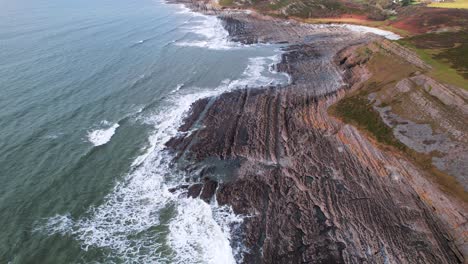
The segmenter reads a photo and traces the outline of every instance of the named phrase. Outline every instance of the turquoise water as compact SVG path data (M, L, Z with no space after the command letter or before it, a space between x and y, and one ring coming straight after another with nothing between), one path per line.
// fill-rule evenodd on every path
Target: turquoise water
M270 65L278 60L278 46L243 46L228 42L226 33L217 19L191 13L180 6L145 0L83 0L77 1L45 0L0 0L0 133L0 263L232 263L241 258L242 249L234 247L231 234L243 217L231 214L230 209L169 193L167 189L183 181L185 174L171 167L171 155L164 150L164 143L172 136L192 103L197 99L240 87L285 82L287 78L270 70Z

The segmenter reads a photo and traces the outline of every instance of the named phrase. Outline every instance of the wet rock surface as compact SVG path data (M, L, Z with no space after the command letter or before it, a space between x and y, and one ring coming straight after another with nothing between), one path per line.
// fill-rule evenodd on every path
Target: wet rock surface
M188 196L201 198L208 202L215 197L220 205L229 204L237 214L245 215L243 242L248 249L244 254L244 263L463 263L463 256L457 248L465 245L451 236L462 234L466 229L466 207L461 208L454 202L440 198L448 212L440 220L436 208L441 207L436 201L431 208L421 196L421 190L413 186L427 184L420 172L403 160L378 149L355 129L328 116L327 108L342 97L346 91L358 77L342 71L336 58L337 53L347 47L367 42L376 37L340 30L334 30L287 24L282 21L263 20L248 14L235 15L208 8L201 8L224 18L226 28L234 39L246 43L261 41L290 42L277 69L291 74L291 83L285 86L241 89L223 94L218 97L196 102L192 107L192 114L187 117L180 131L196 130L192 133L184 133L168 142L167 147L179 153L177 158L184 157L201 165L208 159L238 162L233 178L219 183L206 178L188 187ZM463 226L454 231L447 223ZM435 191L432 195L446 197ZM354 70L365 74L364 69Z
M371 164L380 162L362 152L364 162L347 149L354 146L340 141L333 124L321 123L320 100L326 100L299 93L293 88L271 88L259 90L242 90L224 94L214 102L203 122L206 127L198 133L196 142L190 149L198 160L214 156L221 159L244 158L236 180L221 185L217 192L218 203L231 205L236 213L250 216L245 221L245 243L251 251L244 257L245 263L384 263L388 261L392 263L458 263L457 252L446 230L399 173ZM234 120L226 122L225 116L238 116Z

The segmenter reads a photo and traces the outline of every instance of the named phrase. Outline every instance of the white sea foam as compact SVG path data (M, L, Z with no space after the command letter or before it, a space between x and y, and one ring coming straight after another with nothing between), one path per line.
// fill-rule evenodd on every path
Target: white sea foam
M172 248L179 252L175 261L177 263L210 263L214 264L223 263L227 264L236 263L230 242L231 224L242 222L242 218L234 215L231 211L225 215L217 215L221 207L215 206L211 206L199 199L185 198L178 201L178 213L169 226L170 230L169 240ZM214 238L209 240L205 238Z
M270 78L261 74L266 70L266 65L270 65L267 62L272 61L273 57L255 57L249 59L249 63L246 70L245 70L244 74L246 74L250 80L255 80L254 86L259 85L269 84L269 80L271 82L275 81Z
M283 77L288 75L283 73L279 74L278 73L273 66L277 64L281 61L281 55L272 55L274 56L262 57L254 57L249 59L249 63L247 67L243 73L244 78L237 80L233 81L228 85L235 87L258 87L270 85L274 85L285 84L285 78Z
M178 133L177 129L188 112L192 103L199 99L217 95L230 90L247 86L254 87L284 83L284 76L276 72L271 66L279 62L281 56L251 58L241 77L236 80L225 80L217 87L213 89L190 87L182 89L183 84L177 86L155 112L149 115L144 111L140 114L145 116L139 119L155 128L149 139L149 145L144 153L135 159L128 173L104 199L104 203L89 210L86 215L78 219L74 219L69 215L61 215L50 218L43 229L52 234L67 234L80 241L84 250L91 248L104 248L111 251L112 261L121 262L158 263L234 263L242 257L242 248L239 244L232 246L232 231L240 225L242 217L235 215L229 207L217 205L216 201L209 205L198 199L184 198L178 193L169 192L169 188L181 184L187 176L185 172L175 169L171 164L173 158L165 149L165 143ZM196 14L183 7L180 12L191 13L197 22L191 25L188 29L200 36L202 40L175 44L202 47L212 49L228 49L241 46L228 41L228 34L217 17ZM103 128L88 132L88 138L95 146L105 144L110 140L119 125L102 122ZM176 211L176 215L169 220L164 214L170 207Z
M287 80L286 84L291 84L292 80L291 76L287 73L283 72L278 72L277 68L277 64L281 63L283 51L278 50L278 52L279 53L268 58L270 58L272 62L269 66L269 71L274 74L280 74L284 76Z
M168 235L161 231L150 231L161 223L159 218L161 210L174 203L179 213L186 212L184 199L179 200L178 194L169 193L168 188L172 185L176 185L184 176L183 172L175 171L170 168L171 157L164 150L164 143L176 134L182 118L194 101L200 98L212 95L217 91L213 92L208 91L184 95L170 100L175 106L147 118L146 122L155 126L155 132L150 138L151 146L140 165L133 169L123 182L118 184L109 195L105 198L106 202L98 207L90 209L89 216L74 221L68 216L58 216L50 219L45 229L52 233L71 234L81 241L85 251L90 247L110 248L118 258L126 262L139 261L146 263L157 263L166 262L163 256L171 256L171 252L166 252L162 250L163 243L158 238ZM199 227L206 231L201 238L199 233L172 234L171 245L175 251L174 258L180 259L197 257L188 254L194 253L179 245L185 240L206 240L214 244L229 245L229 241L214 220L209 220L211 213L210 207L201 205L184 217L189 221L198 215L205 216L206 220L211 225ZM232 249L225 246L220 248L219 255L232 256ZM208 256L207 247L197 254ZM145 236L138 236L144 232ZM194 214L191 219L190 214Z
M74 221L68 216L58 216L50 219L46 227L49 232L70 234L80 241L84 250L93 247L106 248L111 249L115 257L126 262L158 263L167 261L162 256L171 256L171 252L166 252L161 248L165 242L157 239L168 235L163 231L151 230L160 223L161 210L177 202L178 198L177 194L173 194L168 191L169 187L178 183L184 176L183 172L174 171L170 166L171 157L164 150L164 143L176 134L183 116L188 110L192 102L204 96L210 96L209 92L173 97L168 103L174 104L170 109L163 109L146 119L146 123L154 125L156 131L150 137L151 145L140 164L132 169L125 179L116 185L113 190L105 199L103 204L95 208L90 209L88 216ZM220 237L203 237L213 242ZM216 234L215 230L210 234ZM175 252L176 257L180 254Z
M101 122L101 126L104 126L104 128L98 129L91 131L89 131L87 135L88 141L92 143L95 146L100 146L105 144L110 141L116 130L119 126L119 124L113 124L111 125L107 120L106 122L105 120Z
M192 16L196 16L197 19L191 21L190 25L184 28L188 31L194 33L201 39L186 41L184 40L174 43L179 46L185 46L205 48L209 49L218 50L224 50L236 48L243 46L241 44L229 41L229 33L225 29L222 24L221 20L214 16L208 16L193 12L184 10L184 12L190 13Z
M187 7L183 4L175 4L173 5L179 8L179 11L175 12L178 14L191 14L196 15L196 13L192 11Z
M178 84L175 89L171 91L171 93L175 93L181 89L183 86L184 88L184 84L182 83L183 84Z
M48 134L43 137L43 138L53 140L57 139L63 136L65 134L62 132L56 132L54 133Z
M282 57L277 56L252 58L239 80L224 80L221 85L214 89L188 88L182 90L180 84L156 112L143 118L144 122L154 126L154 132L149 138L149 145L145 153L134 160L128 174L105 198L101 205L91 208L83 218L73 219L69 214L51 217L42 229L52 234L70 235L81 242L84 251L91 247L109 249L116 262L161 263L234 263L242 254L242 247L232 247L232 230L242 222L242 217L234 214L231 208L218 206L216 201L209 205L199 199L185 198L178 193L169 192L169 188L182 183L187 175L171 166L172 157L165 149L165 143L171 138L177 135L177 129L188 112L192 103L199 99L220 94L233 89L247 86L254 87L283 83L284 81L271 65L277 64ZM197 15L186 8L181 11L199 17L198 21L188 29L204 39L187 42L176 42L177 45L193 46L214 49L229 49L240 46L229 41L227 32L218 18L211 16ZM111 138L119 124L102 123L107 127L88 132L88 140L96 146L106 144ZM168 221L161 215L170 208L175 209L176 215ZM349 29L370 32L360 28Z
M65 214L67 215L57 215L49 219L44 228L48 233L53 234L60 234L65 235L73 226L73 222L69 214ZM40 230L35 230L38 231Z
M147 116L142 120L156 129L149 139L150 145L145 153L136 159L128 175L114 187L111 193L105 197L103 204L89 210L85 217L73 219L68 215L61 215L51 218L43 229L52 234L68 234L80 241L84 250L93 247L110 249L116 261L150 263L193 263L198 261L206 263L235 263L235 257L240 258L243 250L239 247L231 247L231 230L242 222L242 217L235 215L229 207L220 207L214 202L209 205L198 199L184 198L178 193L169 193L169 188L182 183L187 176L185 172L174 169L171 165L172 156L165 149L165 143L177 134L177 130L193 102L199 99L220 94L239 87L265 85L277 82L281 82L281 78L265 78L262 73L268 72L269 66L278 57L260 57L251 59L240 79L233 81L226 80L215 89L189 88L176 91L164 102L156 113ZM163 211L172 206L177 212L175 217L169 221L160 218ZM161 225L168 225L169 231L156 227ZM110 125L107 121L104 125ZM106 141L101 139L100 143Z

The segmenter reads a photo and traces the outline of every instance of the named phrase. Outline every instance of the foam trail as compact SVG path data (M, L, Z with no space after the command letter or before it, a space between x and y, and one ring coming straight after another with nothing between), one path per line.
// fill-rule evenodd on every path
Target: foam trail
M170 168L172 158L164 149L164 143L175 135L185 113L189 110L191 103L198 99L213 94L209 92L196 93L171 99L173 106L168 109L161 109L156 115L147 117L145 121L155 126L155 133L149 137L151 144L141 163L129 173L123 181L116 185L111 193L106 196L104 204L90 210L87 216L77 220L72 219L68 216L58 216L50 219L45 228L49 233L71 234L82 243L82 248L87 251L89 247L107 248L111 250L116 259L126 262L161 263L167 263L172 256L177 256L181 253L168 251L164 248L165 242L157 238L166 237L168 233L153 228L161 224L159 217L162 210L177 202L178 196L168 191L170 186L179 184L184 178L184 173ZM212 242L221 236L215 230L209 233L215 237L204 237ZM143 238L138 234L144 234ZM169 259L163 259L163 255Z
M191 14L193 16L197 17L197 20L191 21L190 26L186 27L185 29L197 35L203 39L197 40L183 41L179 41L174 44L181 46L197 47L210 49L217 50L226 50L241 47L243 46L241 44L229 41L229 33L225 29L222 24L221 20L214 16L207 16L202 14L196 13L184 8L182 12Z
M245 78L233 81L230 85L239 87L243 87L247 86L252 87L258 87L270 85L277 85L285 83L284 76L286 76L288 84L289 80L289 75L285 73L279 73L275 70L275 66L281 61L281 54L267 57L254 57L249 59L249 63L243 74Z
M242 248L233 244L232 232L242 221L242 217L235 215L229 207L220 207L214 202L209 205L198 199L186 198L180 193L172 193L168 189L185 182L186 172L177 170L172 164L173 156L165 150L165 142L177 135L178 129L193 103L199 99L218 95L224 92L247 86L264 86L273 83L280 83L284 80L283 76L270 72L269 65L277 61L279 56L251 58L240 79L232 81L226 80L214 89L205 89L193 87L178 90L168 96L153 113L149 114L144 111L140 115L147 115L140 119L155 128L149 139L149 146L144 154L136 158L129 172L104 199L103 204L92 208L81 218L75 220L68 214L51 217L42 229L51 234L69 235L79 241L83 249L102 248L111 252L106 260L110 262L141 263L235 263L242 255ZM167 220L167 211L173 210L175 215ZM272 77L264 77L269 73Z
M182 83L183 84L178 84L176 88L170 92L172 93L170 94L175 93L181 89L183 86L184 88L184 84Z
M89 131L87 135L88 141L92 143L95 146L100 146L105 144L109 142L114 134L115 134L116 129L120 126L117 123L107 128L94 130L93 131ZM111 123L105 120L101 122L102 125L107 126Z
M274 74L282 74L287 80L286 84L290 84L292 83L292 79L290 75L288 73L284 72L278 72L277 67L277 63L278 65L281 61L283 52L280 51L280 53L269 57L272 61L272 62L269 66L269 71Z
M169 238L171 246L178 252L182 252L182 254L177 254L176 263L210 263L214 264L221 263L236 263L230 243L230 225L232 220L242 222L242 218L230 215L224 219L215 220L215 210L203 201L199 199L185 198L178 201L178 213L174 220L170 223L170 234ZM207 241L206 237L215 238Z

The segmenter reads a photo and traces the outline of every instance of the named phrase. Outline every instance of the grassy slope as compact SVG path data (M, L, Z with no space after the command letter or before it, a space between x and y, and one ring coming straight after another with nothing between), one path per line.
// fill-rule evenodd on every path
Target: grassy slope
M366 16L379 20L384 20L387 16L382 8L386 8L393 5L392 0L252 0L248 1L236 0L219 0L220 5L225 6L252 8L261 13L271 15L302 19L311 18L323 18L338 17L351 14L355 15Z
M372 51L367 47L363 47L357 51L356 56L359 56L362 61L367 61L366 66L372 74L372 77L362 85L359 89L345 97L336 104L330 108L330 113L338 117L347 123L355 125L365 131L382 144L404 151L406 150L405 146L394 137L392 129L385 124L377 111L373 109L373 103L368 100L369 94L389 87L394 85L400 80L409 76L419 69L407 63L392 56L388 56L384 53L376 53ZM388 69L392 69L390 72Z
M373 107L375 102L371 102L368 98L370 93L384 93L392 87L399 81L410 76L421 69L417 68L400 59L381 51L377 52L372 52L367 48L363 48L358 51L359 56L367 56L369 60L366 65L372 74L372 77L367 81L357 90L349 94L329 109L330 114L334 115L346 123L352 124L379 143L382 147L401 154L409 158L421 168L428 172L441 187L445 191L454 195L465 201L468 201L468 195L454 177L442 172L432 165L432 157L437 156L436 152L427 154L419 153L401 143L394 135L392 127L387 126L381 118L379 113ZM412 114L414 109L411 109L411 98L400 98L396 100L381 102L386 106L391 106L393 111L402 116L411 120ZM408 101L408 105L401 105L401 101ZM389 72L388 69L394 69Z
M452 2L434 2L428 5L428 6L432 7L443 8L451 8L464 9L468 9L468 0L456 0Z
M365 90L351 96L344 98L331 109L332 113L339 117L345 122L355 125L363 129L369 133L379 142L396 148L401 150L405 149L404 145L395 138L393 134L392 128L388 127L381 119L379 113L373 109L373 104L367 99L368 91Z
M394 4L392 0L252 0L248 1L234 0L219 0L220 5L253 8L264 14L276 16L286 16L307 23L348 23L375 27L394 32L404 37L399 43L413 50L428 64L434 69L427 74L441 82L468 89L468 12L463 10L431 8L426 7L417 0L410 1L410 5L405 7ZM455 0L455 2L446 2L433 5L438 6L448 5L456 6L462 3L467 4L468 0ZM421 33L427 31L448 30L451 32L439 33ZM375 17L387 18L383 20L376 20ZM391 10L396 10L398 14L392 14ZM458 32L453 32L454 28ZM421 43L426 44L421 47Z
M404 39L397 41L401 44L413 50L418 54L420 58L433 67L433 68L428 74L435 79L445 83L451 84L468 90L468 31L461 31L459 32L430 33Z

